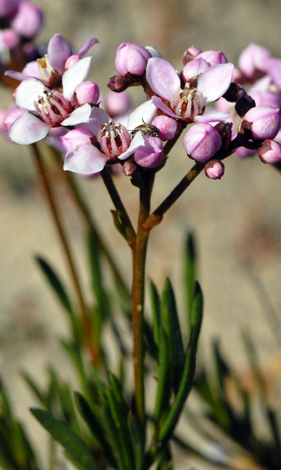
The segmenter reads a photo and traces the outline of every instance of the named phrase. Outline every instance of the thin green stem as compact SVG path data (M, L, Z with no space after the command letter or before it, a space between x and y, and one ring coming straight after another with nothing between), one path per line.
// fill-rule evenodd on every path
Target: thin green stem
M150 231L152 228L160 223L164 215L167 211L178 199L182 194L189 186L192 182L200 173L203 169L204 165L200 163L196 163L193 167L178 184L159 206L156 209L143 223L143 230Z
M136 239L136 234L129 217L116 188L112 178L106 166L100 173L103 179L105 185L108 191L112 201L125 228L127 239L130 246L133 247Z
M77 271L68 239L62 223L60 217L48 174L46 170L40 153L37 144L32 144L31 146L34 162L41 179L44 191L54 222L65 256L68 266L69 272L76 294L79 306L82 321L84 329L85 340L90 353L91 359L94 364L99 360L100 353L96 349L94 344L90 319L87 305L84 298Z
M144 323L144 305L145 283L145 264L149 231L143 229L143 224L149 215L150 211L150 201L154 178L154 174L149 173L145 176L144 183L140 188L140 206L138 224L138 229L135 246L133 248L133 271L132 294L132 313L133 347L134 369L135 394L137 413L143 429L145 429L145 398L144 375L144 337L143 333Z

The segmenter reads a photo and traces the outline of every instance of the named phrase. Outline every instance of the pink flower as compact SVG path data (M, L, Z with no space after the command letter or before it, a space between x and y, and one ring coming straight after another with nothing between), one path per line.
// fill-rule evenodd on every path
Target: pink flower
M189 157L199 162L204 163L214 156L217 151L221 148L222 142L221 136L218 132L212 125L204 123L196 124L190 127L186 133L183 139L183 144L186 151Z
M70 171L84 175L97 173L101 171L109 160L116 162L119 160L125 160L133 154L139 147L144 145L145 141L144 137L140 131L133 135L127 129L134 129L145 121L149 123L155 114L156 108L151 101L147 101L140 106L130 115L127 126L115 123L102 108L93 108L88 124L78 129L69 132L63 139L63 145L67 140L66 150L68 151L65 158L64 169ZM94 137L84 131L86 129L91 132Z
M87 103L75 109L71 103L76 88L87 76L90 67L91 57L85 57L63 74L62 79L62 93L55 89L52 90L44 85L40 80L33 78L26 79L18 86L16 94L16 105L30 112L24 113L15 119L9 126L9 135L11 140L19 144L27 145L38 141L46 137L50 129L59 125L66 126L73 126L88 121L91 113L91 106Z
M47 86L52 88L56 84L60 83L62 77L66 70L71 67L66 67L66 62L72 58L70 46L64 37L59 34L55 34L49 42L46 55L37 61L34 61L30 63L24 68L22 72L8 71L5 74L17 80L22 81L28 78L35 78L39 79ZM75 60L75 64L83 58L91 47L99 42L96 38L92 38L86 42L80 50L77 56L79 60ZM90 56L86 59L90 60Z
M179 75L169 62L161 58L152 58L148 60L147 71L147 79L151 88L157 96L152 97L153 103L166 114L174 118L184 120L188 122L198 121L205 122L204 116L201 116L204 112L206 104L215 101L223 95L229 87L232 77L233 65L228 63L215 65L209 67L200 75L197 81L197 85L187 81L182 89ZM208 121L220 121L221 117L214 115L214 117L209 116ZM184 67L191 67L191 61ZM225 115L222 120L226 119ZM197 57L194 61L198 61Z
M265 73L267 72L268 68L269 61L271 54L269 50L256 44L251 43L248 47L244 49L240 55L238 62L239 64L239 68L248 79L252 79L256 71L261 71Z

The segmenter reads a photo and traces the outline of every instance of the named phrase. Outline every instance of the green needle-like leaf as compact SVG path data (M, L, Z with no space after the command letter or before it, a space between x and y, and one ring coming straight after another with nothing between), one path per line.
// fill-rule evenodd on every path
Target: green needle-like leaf
M196 269L196 249L194 236L191 232L187 237L186 243L185 258L185 266L184 279L185 283L186 301L187 310L188 314L190 314L194 296L195 291Z
M36 256L35 258L40 267L48 281L50 285L56 294L60 302L66 311L72 317L74 314L70 299L62 282L58 276L50 265L45 259L40 256Z
M155 285L151 280L150 283L150 294L152 310L153 318L153 330L155 343L156 343L159 348L159 334L161 323L160 299L157 289Z
M76 434L63 422L57 420L47 411L41 409L33 408L30 410L35 417L52 436L54 440L60 443L66 451L79 470L103 470L99 463L95 460L85 442Z

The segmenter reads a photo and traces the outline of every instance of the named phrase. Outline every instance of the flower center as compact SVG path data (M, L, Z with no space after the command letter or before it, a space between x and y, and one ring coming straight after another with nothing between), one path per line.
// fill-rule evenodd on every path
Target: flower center
M132 139L131 135L128 131L123 125L119 124L115 124L113 120L110 120L106 123L104 123L98 133L97 139L102 151L111 159L115 159L116 158L128 149Z
M52 91L46 87L44 91L44 96L39 97L37 103L35 100L34 105L37 113L41 120L49 124L53 127L59 124L67 118L72 111L72 105L62 94L57 91Z
M203 114L205 108L202 94L195 88L191 88L190 83L186 83L184 88L179 90L175 93L171 102L171 107L174 112L182 119L189 122L193 121L195 116Z

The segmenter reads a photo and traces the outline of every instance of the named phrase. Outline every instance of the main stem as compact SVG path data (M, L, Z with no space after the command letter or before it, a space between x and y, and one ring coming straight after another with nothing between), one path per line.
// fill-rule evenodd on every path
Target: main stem
M63 249L68 265L70 276L76 293L81 315L86 343L90 353L91 359L94 364L99 360L99 351L96 350L93 339L91 324L87 306L82 291L77 271L66 233L65 233L56 204L51 185L38 148L36 144L32 144L31 147L35 165L40 176L44 190L53 218Z
M135 244L132 248L133 262L132 302L132 320L133 342L134 375L136 407L138 416L143 430L145 429L145 398L144 375L144 336L143 332L145 281L145 266L149 231L143 228L143 224L149 215L150 211L150 201L154 178L153 174L148 173L145 177L144 183L140 188L140 206L137 235Z

